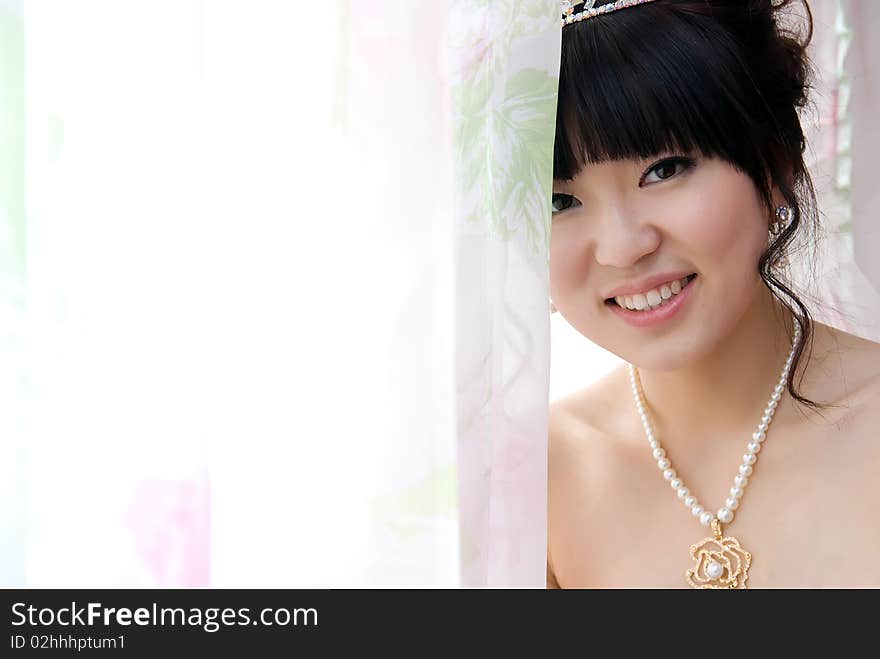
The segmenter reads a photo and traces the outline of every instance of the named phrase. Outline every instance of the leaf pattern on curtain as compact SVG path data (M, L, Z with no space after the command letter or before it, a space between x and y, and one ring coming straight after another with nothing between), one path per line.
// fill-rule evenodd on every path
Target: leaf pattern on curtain
M558 13L546 0L505 0L500 2L458 3L457 14L460 32L451 34L452 48L461 49L463 64L451 89L453 110L455 156L460 168L458 179L464 199L476 197L465 216L466 221L478 223L488 218L491 229L504 241L518 231L525 231L536 253L549 254L549 208L551 189L553 134L546 129L555 123L558 77L543 69L519 65L512 56L515 47L519 58L535 45L528 40L555 28L553 12ZM542 53L535 53L538 62Z

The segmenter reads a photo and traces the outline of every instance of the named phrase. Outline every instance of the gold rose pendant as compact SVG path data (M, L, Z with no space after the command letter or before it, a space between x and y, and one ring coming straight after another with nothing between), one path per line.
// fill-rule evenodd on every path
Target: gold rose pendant
M738 539L731 537L723 537L719 520L713 518L712 525L714 537L706 538L691 547L690 552L696 566L686 571L686 580L691 587L702 589L745 589L751 558L750 553L741 548Z

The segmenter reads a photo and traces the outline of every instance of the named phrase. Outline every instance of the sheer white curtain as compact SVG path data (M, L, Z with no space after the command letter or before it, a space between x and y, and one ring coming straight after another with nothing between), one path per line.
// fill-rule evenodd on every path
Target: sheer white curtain
M24 293L23 287L25 267L24 159L24 103L22 10L19 2L0 1L0 524L4 530L0 535L0 585L21 583L24 578L25 560L24 539L28 523L25 497L24 448L22 407L26 384L23 379Z
M557 0L492 0L483 3L453 2L450 27L453 61L452 90L455 133L458 232L456 246L456 385L459 451L459 480L463 582L467 585L544 587L546 571L546 452L549 363L548 280L550 201L552 186L552 155L561 35Z
M880 291L880 259L876 258L880 251L880 223L877 210L880 206L880 186L876 185L874 168L877 155L880 151L880 115L877 110L880 105L880 74L876 65L880 58L880 4L861 0L846 0L844 7L848 19L843 27L851 42L843 62L843 69L847 74L851 92L849 99L851 126L849 146L852 166L850 179L851 201L851 215L853 219L853 252L855 260L875 291ZM880 340L880 329L874 333L875 340Z
M854 0L814 0L810 5L814 20L814 35L809 52L817 74L812 95L813 104L804 114L804 125L808 140L806 159L816 187L824 235L818 244L816 269L799 268L793 272L799 289L818 320L863 337L880 342L880 273L868 255L880 250L880 230L872 207L877 188L871 180L873 147L878 145L878 126L875 109L880 82L868 63L876 62L876 40L880 32L880 13L875 5Z
M551 151L560 37L557 0L300 2L220 0L28 0L0 3L2 116L2 382L2 576L4 586L544 586L547 353L547 271Z

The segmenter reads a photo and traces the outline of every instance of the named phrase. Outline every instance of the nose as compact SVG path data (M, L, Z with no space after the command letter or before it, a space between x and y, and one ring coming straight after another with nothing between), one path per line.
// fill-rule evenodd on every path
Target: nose
M595 259L600 265L624 269L630 267L646 255L655 252L659 246L661 239L657 228L640 216L638 212L618 205L610 207L598 218L595 249Z

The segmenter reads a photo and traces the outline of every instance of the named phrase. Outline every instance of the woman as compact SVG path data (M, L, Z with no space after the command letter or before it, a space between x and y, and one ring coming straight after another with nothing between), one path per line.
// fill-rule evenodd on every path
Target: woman
M789 284L789 264L809 256L795 247L810 244L818 232L815 196L803 161L804 139L797 111L805 104L809 70L805 52L812 30L808 6L800 32L787 31L783 16L797 3L765 0L629 0L564 24L555 152L550 287L552 302L575 330L628 362L590 387L552 403L550 414L548 587L819 587L880 586L880 571L872 568L880 551L880 345L817 322Z

